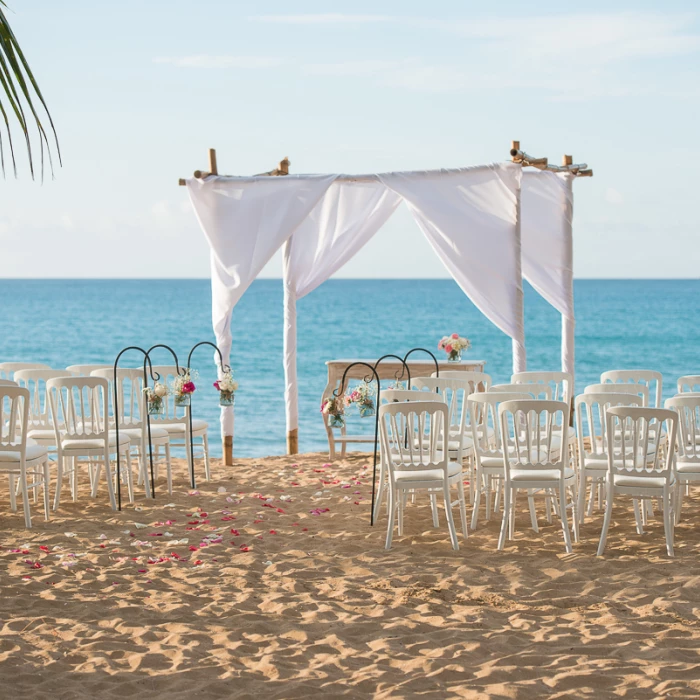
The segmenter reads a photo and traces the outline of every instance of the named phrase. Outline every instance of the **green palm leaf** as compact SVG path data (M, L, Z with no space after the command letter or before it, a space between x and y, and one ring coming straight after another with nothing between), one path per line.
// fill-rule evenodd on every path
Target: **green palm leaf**
M41 120L39 112L46 115L60 165L61 155L55 128L50 114L35 78L3 11L7 6L4 0L0 0L0 113L4 124L13 170L16 177L17 172L10 116L14 117L14 123L18 124L25 141L32 178L34 178L34 162L35 154L32 149L31 126L35 127L38 133L41 162L41 173L43 181L45 150L48 155L50 168L53 176L53 162L50 139ZM4 176L5 170L5 146L2 127L0 123L0 165ZM38 112L35 103L40 103Z

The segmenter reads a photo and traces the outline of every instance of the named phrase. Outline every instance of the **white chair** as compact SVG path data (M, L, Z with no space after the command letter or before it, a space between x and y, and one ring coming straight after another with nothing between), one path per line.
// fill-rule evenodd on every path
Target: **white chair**
M47 386L52 423L56 434L58 475L55 502L55 508L59 505L63 474L70 474L73 501L77 500L78 480L78 469L82 459L88 462L91 477L92 497L96 497L101 469L104 468L111 507L116 511L111 457L118 451L126 459L128 480L131 476L130 457L130 441L128 436L120 434L118 446L115 433L109 430L109 417L108 384L105 379L97 377L64 377L48 379ZM71 467L66 470L66 463L69 459Z
M0 386L18 386L17 382L16 382L12 380L4 379L0 379Z
M606 414L608 449L608 473L606 477L606 510L597 555L603 554L611 520L614 497L617 493L631 496L644 501L654 498L661 498L667 555L673 557L673 498L676 487L675 471L673 467L673 452L675 447L678 416L673 410L638 407L614 406L607 409ZM650 436L653 436L654 451L651 458L646 447L650 442ZM664 430L669 439L665 442L661 437ZM620 435L620 443L615 439Z
M688 393L700 393L700 375L686 375L680 377L677 382L677 390L679 394Z
M93 371L98 370L113 368L113 365L101 364L76 364L67 367L66 369L72 376L91 376Z
M380 434L382 457L388 467L389 483L389 519L387 528L386 549L390 549L397 513L399 535L403 535L404 508L408 492L424 489L431 493L441 493L442 491L451 543L454 550L459 548L452 512L453 505L459 505L464 537L468 537L463 482L462 465L449 459L449 452L439 447L449 441L449 413L446 403L429 400L391 403L384 404L379 407ZM450 489L453 485L458 487L458 499L454 504L451 500ZM417 439L407 439L407 435L414 435Z
M579 468L578 504L579 522L583 525L585 517L585 499L588 478L592 480L588 510L588 515L592 514L595 491L598 490L598 502L600 507L602 499L601 489L604 485L608 469L607 442L605 412L610 406L642 406L642 399L639 395L631 393L615 393L607 391L598 393L586 393L576 397L575 405L576 434L578 443L577 449ZM637 503L635 501L635 516L639 518Z
M661 373L653 370L615 370L603 372L600 379L601 383L626 384L638 384L647 388L647 402L643 405L654 408L660 408L662 405L662 399L663 381Z
M559 498L558 513L561 519L566 551L571 554L572 546L566 511L571 507L573 514L574 541L578 542L577 484L575 471L571 468L569 451L560 447L568 444L570 405L559 401L518 399L501 403L498 409L501 431L504 441L510 448L503 451L505 470L503 521L498 545L499 550L503 549L507 532L513 538L515 515L515 496L518 490L526 490L530 495L541 490L548 499L551 491L557 493ZM567 491L571 492L571 504L567 506Z
M119 413L119 433L129 437L132 450L135 449L139 467L139 484L143 483L147 497L151 497L150 477L147 471L149 463L148 434L147 425L144 419L146 412L146 402L143 390L143 371L138 369L117 368L117 393ZM150 431L151 445L154 450L154 466L158 466L163 460L166 466L168 491L172 494L172 471L169 435L168 431L153 424ZM109 399L111 410L110 429L114 430L115 419L114 400L114 368L94 369L91 376L102 377L108 381L109 389ZM129 494L130 501L133 501L133 489ZM162 447L164 454L162 458L160 453Z
M0 473L8 474L9 482L10 501L12 512L17 510L16 498L17 488L22 495L26 528L32 528L29 496L30 489L36 494L37 489L43 489L45 519L49 520L49 461L47 449L37 444L28 444L27 431L29 412L29 393L27 389L18 386L2 385L0 389Z
M40 363L18 362L4 362L0 364L0 378L12 380L14 379L14 372L25 369L50 369L49 365Z
M536 394L536 398L541 397L550 400L562 401L570 404L573 397L573 378L571 374L565 372L555 371L527 371L518 373L512 375L511 380L511 384L535 385L543 390Z
M433 394L417 390L408 390L389 389L380 391L379 400L379 404L415 401L430 401L440 403L444 403L443 395L437 393ZM373 522L377 521L385 491L388 485L388 466L382 456L380 449L379 474L379 478L378 489L374 505ZM433 516L433 523L435 527L439 526L437 511L437 507L435 494L430 493L430 497Z
M464 382L468 382L470 386L469 394L475 393L481 391L488 391L492 384L492 380L491 376L483 372L469 371L442 370L438 373L434 371L430 376L442 379L458 379Z
M494 493L499 496L504 475L504 459L503 454L504 446L498 418L498 406L505 401L520 399L529 399L530 395L524 392L512 393L487 391L470 395L468 399L468 408L470 416L470 426L474 448L475 464L475 495L472 516L471 529L476 530L482 493L485 499L485 519L489 522L491 514L491 494ZM537 524L533 501L530 499L531 516L534 528L537 532ZM495 481L496 489L492 488Z
M544 384L530 383L516 383L505 383L492 385L489 391L494 392L527 394L533 399L551 400L552 394L552 388Z
M192 470L190 447L190 439L193 441L193 447L201 448L205 466L205 477L207 481L211 480L208 438L208 424L202 419L192 418L192 434L190 438L189 417L190 406L186 406L179 409L174 404L174 398L171 394L163 399L165 410L165 415L151 415L151 426L164 429L168 433L170 447L182 447L186 449L188 469ZM177 366L153 366L152 370L153 376L160 376L159 381L167 385L171 385L177 375Z
M642 400L642 407L648 407L649 403L649 388L643 384L633 383L624 384L607 382L603 383L589 385L584 388L584 394L599 394L603 393L626 394L639 396Z
M680 522L683 493L689 486L700 482L700 394L693 394L685 393L666 400L665 408L675 411L678 415L677 446L677 451L675 455L675 474L678 481L677 500L675 506L675 523Z

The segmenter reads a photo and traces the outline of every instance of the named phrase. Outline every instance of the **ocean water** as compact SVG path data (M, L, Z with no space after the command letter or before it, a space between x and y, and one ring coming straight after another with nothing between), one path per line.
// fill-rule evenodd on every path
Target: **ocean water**
M0 280L0 299L4 300L0 324L0 361L38 361L60 369L75 363L112 363L120 349L133 344L147 348L159 342L172 346L183 366L193 345L202 340L213 341L209 280ZM486 360L486 370L496 382L509 382L512 361L510 339L488 322L451 280L330 280L298 303L298 368L300 384L300 450L314 451L328 448L318 404L327 380L325 360L341 357L378 357L389 352L403 356L412 346L433 349L441 336L456 331L472 340L472 348L465 357ZM597 380L603 370L644 367L663 371L665 396L673 396L678 375L700 373L700 280L576 280L576 391ZM284 385L282 363L282 285L280 280L256 280L234 310L231 363L240 385L236 400L235 454L243 457L285 453ZM559 369L560 365L560 316L528 286L525 296L526 338L529 370ZM193 403L195 415L209 421L214 454L220 454L218 396L211 385L215 378L212 349L198 348L190 364L201 373ZM139 366L139 353L125 354L121 366ZM165 351L153 357L154 364L172 364L171 356ZM372 420L355 418L371 430Z

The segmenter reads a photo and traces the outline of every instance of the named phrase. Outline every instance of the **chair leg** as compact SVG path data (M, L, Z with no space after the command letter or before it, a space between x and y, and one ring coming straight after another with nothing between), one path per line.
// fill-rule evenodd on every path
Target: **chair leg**
M477 528L478 518L480 503L482 476L479 469L477 471L475 480L476 482L474 490L474 499L472 509L473 509L472 514L471 529L474 530Z
M203 452L205 468L205 481L211 481L211 476L209 454L208 439L208 435L205 431L202 438L203 442Z
M131 459L131 450L129 447L126 452L127 479L127 483L129 502L132 503L134 502L134 492L133 477Z
M376 523L379 517L380 510L385 488L385 469L383 464L380 460L378 480L378 487L374 505L372 521Z
M614 491L613 493L612 483L606 487L605 513L602 531L598 549L597 554L599 557L603 554L605 547L612 514Z
M572 495L572 515L574 539L575 544L579 542L579 535L580 521L579 506L578 485L575 479L571 487Z
M518 491L513 489L510 507L510 511L508 515L509 521L509 528L508 539L513 540L514 536L515 518L516 506Z
M104 465L110 504L113 510L117 511L117 507L111 470L109 448L106 448L104 456Z
M388 491L389 516L387 526L387 532L385 545L385 549L389 550L391 547L394 525L396 517L396 498L398 494L396 493L397 489L390 483Z
M633 501L633 507L636 526L637 534L642 536L644 533L643 525L644 523L641 512L639 500L635 498Z
M568 553L572 553L572 545L568 523L566 503L566 488L562 480L559 489L559 515L561 520L564 537L566 552Z
M407 495L406 491L402 489L398 495L398 535L403 537L404 513Z
M43 475L44 479L43 490L44 504L45 520L49 521L50 515L50 496L49 492L50 470L50 465L47 457L43 465Z
M465 492L464 487L463 480L461 477L458 483L458 488L460 507L460 513L464 538L467 539L468 537L467 520L466 509Z
M491 512L491 477L488 473L484 476L485 484L485 495L484 493L486 508L485 519L487 523L490 520Z
M79 462L77 457L70 457L71 471L70 477L71 481L71 489L73 503L77 501L77 492L78 486L77 481L77 477Z
M580 525L583 525L585 521L585 501L587 481L585 469L581 469L580 481L578 487L578 512ZM592 489L595 482L592 478L591 489Z
M591 485L590 492L587 509L587 514L589 517L592 516L596 491L597 491L599 482L594 476L591 480ZM584 495L585 498L585 492Z
M529 491L528 494L528 503L530 512L531 522L532 528L535 533L539 533L539 529L537 519L537 515L535 506L534 497Z
M435 528L439 527L439 518L438 514L437 501L435 492L430 492L431 512L432 510L433 525Z
M509 516L511 505L511 490L510 486L507 482L504 487L504 503L501 530L498 542L498 550L503 550L509 522Z
M446 481L443 488L444 504L449 532L453 550L458 550L459 546L453 519L451 502L449 490L449 485Z
M12 474L8 474L9 488L10 500L10 504L12 512L17 512L16 491L15 476Z
M667 553L669 557L674 557L673 540L673 517L671 503L671 492L665 487L663 497L663 511L664 529Z
M689 484L689 481L684 484L678 481L676 485L676 496L674 509L674 513L675 525L679 524L681 519L681 512L684 492L687 488Z
M22 495L24 512L25 524L26 528L30 529L32 526L31 520L30 505L27 480L26 471L20 474L19 481Z

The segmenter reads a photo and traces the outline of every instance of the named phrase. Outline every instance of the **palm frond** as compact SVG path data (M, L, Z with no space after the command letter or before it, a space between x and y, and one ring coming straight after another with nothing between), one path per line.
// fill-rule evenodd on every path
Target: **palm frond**
M60 148L54 124L42 94L27 61L3 11L7 6L4 0L0 0L0 111L5 127L14 175L17 171L10 119L8 113L14 116L13 122L19 126L25 141L32 179L35 175L34 166L34 153L32 149L31 126L35 127L38 133L41 159L41 175L43 181L44 169L44 150L48 155L50 168L53 177L52 141L55 145L59 163L61 164ZM0 122L0 167L5 175L5 165L3 135ZM39 112L47 118L52 136L50 140L42 121ZM37 112L37 99L39 104Z

